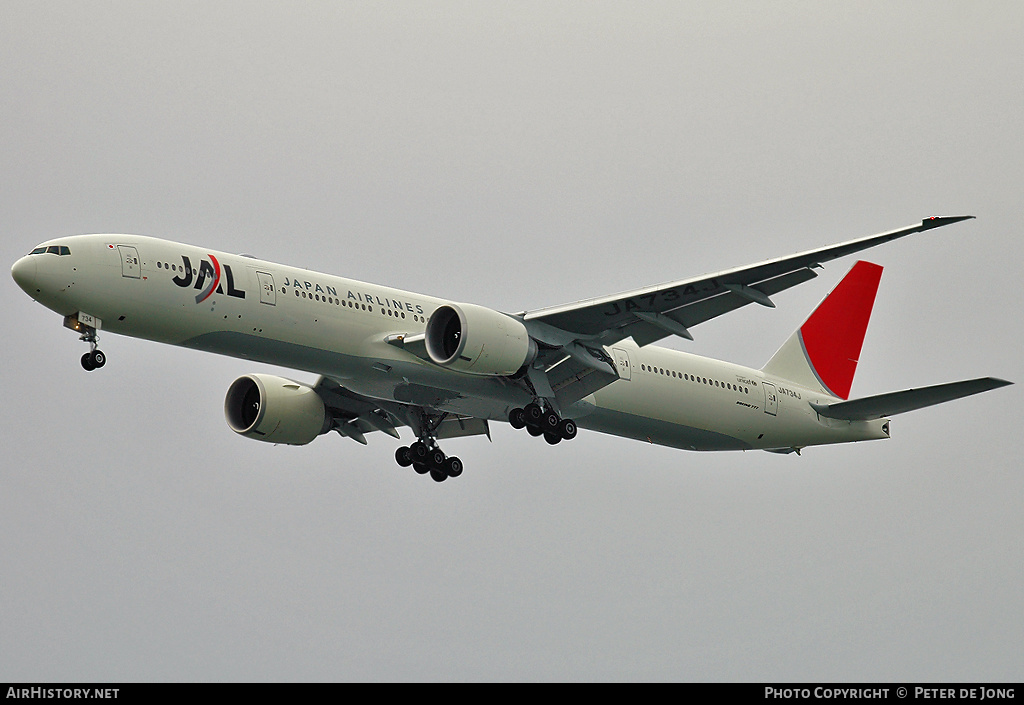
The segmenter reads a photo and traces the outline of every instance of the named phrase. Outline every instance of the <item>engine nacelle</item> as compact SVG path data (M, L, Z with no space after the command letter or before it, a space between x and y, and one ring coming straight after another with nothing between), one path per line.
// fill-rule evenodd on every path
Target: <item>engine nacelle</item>
M537 349L522 322L507 315L485 307L469 304L450 304L441 306L432 313L426 326L425 343L428 354L435 363L459 371L483 375L513 375L536 356Z
M313 388L290 380L270 375L252 374L237 378L229 387L225 400L225 417L230 428L241 435L266 442L299 445L307 444L317 436L329 429L329 421L323 401Z

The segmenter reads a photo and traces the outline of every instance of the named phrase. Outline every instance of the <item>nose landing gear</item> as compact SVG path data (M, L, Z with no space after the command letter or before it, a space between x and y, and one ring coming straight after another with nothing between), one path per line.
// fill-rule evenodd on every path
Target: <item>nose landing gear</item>
M89 352L84 354L81 359L82 366L87 372L104 366L106 362L106 355L97 348L99 337L97 333L101 323L100 319L92 315L80 311L75 314L64 316L64 326L80 334L80 340L89 344Z
M94 329L83 334L80 339L90 344L90 351L84 354L81 358L82 367L87 371L91 371L104 366L106 361L105 354L97 348L98 338Z

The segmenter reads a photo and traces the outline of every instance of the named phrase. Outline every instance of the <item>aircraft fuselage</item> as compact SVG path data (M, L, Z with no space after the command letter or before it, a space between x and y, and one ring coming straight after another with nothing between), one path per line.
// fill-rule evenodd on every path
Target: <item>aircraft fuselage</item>
M506 422L511 409L529 404L533 397L507 377L465 373L442 367L385 341L390 337L422 334L431 315L445 300L318 272L149 237L121 235L86 235L52 239L39 248L57 249L22 257L11 270L17 282L37 301L72 320L96 318L104 331L295 369L329 377L355 393L375 399L434 408L456 414ZM689 450L799 449L804 446L888 437L888 420L842 421L820 417L809 404L835 402L836 398L753 369L653 345L639 347L628 338L604 349L615 362L620 379L562 410L583 428Z

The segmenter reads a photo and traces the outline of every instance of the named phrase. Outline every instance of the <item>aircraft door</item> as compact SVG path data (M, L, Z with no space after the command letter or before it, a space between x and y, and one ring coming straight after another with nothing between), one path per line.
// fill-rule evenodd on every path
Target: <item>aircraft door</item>
M141 274L141 269L140 262L137 250L134 246L118 245L117 247L119 252L122 264L122 273L123 277L132 278L140 278Z
M620 379L629 381L631 377L631 365L627 350L614 348L613 350L616 367Z
M256 271L256 275L258 280L260 291L260 299L261 303L272 305L276 305L276 291L272 275L269 273Z
M773 416L777 416L778 402L778 398L776 389L774 385L766 382L762 382L765 395L765 413Z

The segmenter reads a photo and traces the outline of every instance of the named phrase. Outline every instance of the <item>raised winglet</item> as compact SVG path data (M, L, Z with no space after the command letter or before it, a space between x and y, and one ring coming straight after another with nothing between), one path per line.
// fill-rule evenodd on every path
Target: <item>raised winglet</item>
M927 218L922 221L921 229L922 231L958 222L969 219L973 219L976 217L971 215L967 215L965 216L934 216Z

